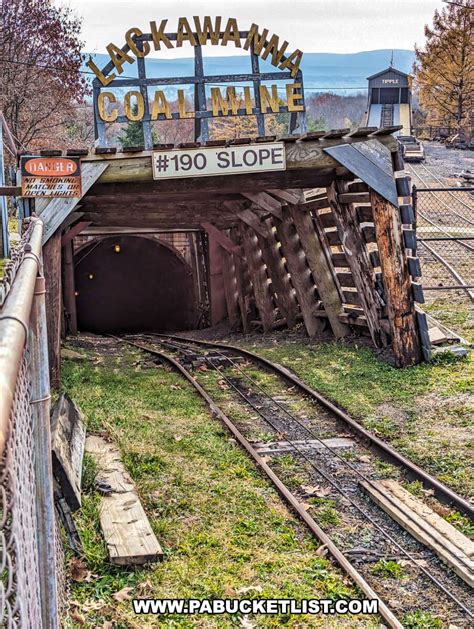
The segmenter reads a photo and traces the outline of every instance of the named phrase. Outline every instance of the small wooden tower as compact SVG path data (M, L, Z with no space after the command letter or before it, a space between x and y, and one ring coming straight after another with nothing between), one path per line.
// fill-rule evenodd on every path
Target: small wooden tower
M410 76L391 66L384 70L368 77L369 84L368 93L367 126L378 127L388 127L402 125L402 129L398 133L402 135L411 135L411 86Z

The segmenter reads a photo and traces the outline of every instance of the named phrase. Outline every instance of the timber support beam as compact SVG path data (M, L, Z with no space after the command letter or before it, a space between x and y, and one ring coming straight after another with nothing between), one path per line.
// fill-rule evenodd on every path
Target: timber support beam
M398 209L375 192L371 191L371 199L373 211L375 229L382 273L392 344L396 365L400 367L406 367L420 362L422 357L416 321L415 303L412 296L411 282Z

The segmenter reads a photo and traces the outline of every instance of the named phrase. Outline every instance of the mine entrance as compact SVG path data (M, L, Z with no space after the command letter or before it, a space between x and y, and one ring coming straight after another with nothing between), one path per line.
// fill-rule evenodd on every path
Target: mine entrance
M77 251L74 257L76 301L79 330L98 333L150 331L159 332L195 328L199 319L193 270L179 250L171 244L150 237L123 235L92 240Z

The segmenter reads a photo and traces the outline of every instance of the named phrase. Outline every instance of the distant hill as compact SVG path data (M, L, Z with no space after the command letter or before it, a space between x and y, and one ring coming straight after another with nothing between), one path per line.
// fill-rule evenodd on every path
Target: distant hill
M352 94L366 90L367 77L389 66L392 50L386 49L347 54L325 53L304 53L302 67L306 93L334 91L338 94ZM163 59L147 57L146 62L148 76L170 77L175 76L192 76L194 72L194 58L170 59ZM231 56L204 58L205 72L209 74L227 74L250 73L250 56L235 55ZM393 53L395 67L403 72L410 73L414 60L414 52L410 50L396 49ZM125 64L122 76L136 77L138 64ZM103 68L109 59L107 54L91 55L99 68ZM275 71L274 67L267 61L260 61L261 71Z

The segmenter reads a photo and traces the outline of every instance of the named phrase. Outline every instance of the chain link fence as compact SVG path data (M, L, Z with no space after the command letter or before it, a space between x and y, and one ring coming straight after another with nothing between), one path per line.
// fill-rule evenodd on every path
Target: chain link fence
M57 535L57 527L52 488L53 481L49 457L44 457L41 453L50 453L49 410L50 405L48 367L37 358L45 355L46 337L44 298L44 285L41 281L41 250L42 222L33 218L6 267L0 286L0 570L0 627L45 629L59 627L58 592L61 586L62 572L60 568L63 556L60 540ZM48 392L37 399L39 390Z
M461 298L474 301L474 187L468 188L414 188L413 192L418 250L422 271L421 282L426 295L433 296L439 291L456 291Z

